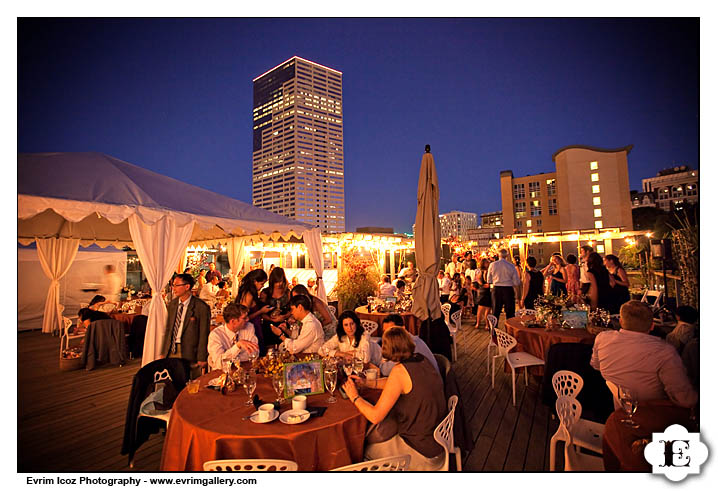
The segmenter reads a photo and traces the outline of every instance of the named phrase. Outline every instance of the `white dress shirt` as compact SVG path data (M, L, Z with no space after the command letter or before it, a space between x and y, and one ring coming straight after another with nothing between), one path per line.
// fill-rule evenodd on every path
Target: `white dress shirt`
M379 296L383 297L394 296L395 296L397 289L397 287L389 283L382 283L379 288Z
M216 297L217 292L219 291L219 287L217 285L213 285L211 282L207 282L202 288L199 295L200 299L206 302L214 302Z
M441 295L447 295L450 293L451 283L452 283L450 279L445 275L443 278L437 278Z
M518 286L520 283L518 272L513 264L504 259L499 259L498 261L494 261L489 265L486 277L488 283L493 284L494 287L498 286L511 287Z
M354 340L352 336L351 340L346 334L340 341L336 334L324 343L323 347L328 349L331 356L335 355L337 351L342 352L356 352L360 353L363 361L365 363L371 362L377 364L380 362L380 358L372 360L372 350L370 336L365 333L360 339L359 345L356 347L353 346Z
M698 395L693 389L687 375L683 364L674 347L657 337L649 334L622 329L618 331L604 331L596 336L590 365L600 371L604 379L612 382L619 386L624 386L634 390L639 401L667 399L682 407L692 407L697 401Z
M458 269L458 263L454 263L453 261L447 265L446 269L446 273L451 281L452 277L453 279L453 275L457 272L461 272Z
M236 344L238 340L243 340L258 344L257 338L255 334L253 323L247 322L244 327L235 333L224 324L217 327L210 332L208 339L208 362L211 369L222 369L222 360L229 359L239 358L240 362L249 360L249 352L245 349L238 347Z
M293 340L288 338L284 340L284 346L291 354L302 353L317 353L324 342L324 331L320 322L313 314L309 313L301 320L301 328L298 338Z

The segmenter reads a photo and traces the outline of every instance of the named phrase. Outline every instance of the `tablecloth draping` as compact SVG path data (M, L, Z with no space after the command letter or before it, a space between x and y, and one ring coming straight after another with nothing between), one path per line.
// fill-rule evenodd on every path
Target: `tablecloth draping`
M344 399L336 392L337 403L329 405L326 401L330 394L308 395L307 406L328 406L323 416L295 425L287 425L278 420L268 423L260 424L241 419L255 411L254 407L244 405L247 395L242 389L225 395L205 387L209 380L219 375L221 371L214 371L200 378L201 386L199 394L191 395L184 389L175 401L169 427L165 438L160 471L200 471L205 461L220 459L241 458L266 458L291 460L297 462L300 470L308 471L327 470L361 461L363 456L364 437L367 421L349 401ZM274 401L276 397L269 378L258 375L256 393L264 401ZM290 409L292 404L288 400L282 405L280 413Z
M385 317L389 315L389 313L383 313L375 312L369 313L366 306L360 306L355 309L355 312L360 319L361 320L370 320L378 323L379 327L377 331L372 336L381 336L383 333L382 326L382 322ZM415 315L410 312L405 312L401 313L398 313L403 319L406 330L415 335L419 335L419 333L421 322Z
M613 412L609 417L605 426L603 442L603 452L604 466L607 471L632 471L651 472L652 466L645 459L643 451L645 442L638 442L634 448L633 443L642 439L651 441L653 432L661 433L671 424L679 424L683 426L690 432L697 432L696 423L690 420L690 409L680 407L667 400L640 402L633 418L635 422L639 424L639 428L632 428L619 422L626 417L626 413L620 409Z
M551 345L559 343L576 343L593 344L595 336L584 329L564 329L553 331L549 331L543 328L534 328L523 326L520 321L528 322L533 317L514 317L506 320L505 325L506 332L516 338L518 344L514 350L527 352L543 360L546 360L546 354ZM530 367L530 373L537 375L543 375L543 366Z

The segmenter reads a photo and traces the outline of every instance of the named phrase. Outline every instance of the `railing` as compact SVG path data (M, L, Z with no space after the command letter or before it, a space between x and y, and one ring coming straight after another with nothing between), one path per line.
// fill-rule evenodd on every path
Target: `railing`
M641 271L627 271L631 288L637 288L664 291L663 271L651 271L648 275L648 280L647 284ZM666 280L665 284L669 288L665 294L669 298L675 298L680 304L680 295L682 288L682 281L680 276L666 273Z

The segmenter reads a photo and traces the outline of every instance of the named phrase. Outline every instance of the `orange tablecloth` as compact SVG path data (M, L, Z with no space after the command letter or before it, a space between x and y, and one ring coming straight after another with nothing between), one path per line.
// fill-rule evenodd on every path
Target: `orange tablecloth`
M652 466L645 460L643 452L645 446L641 443L633 447L633 443L644 438L651 442L653 432L662 432L672 424L680 424L692 432L697 432L696 424L690 420L690 410L676 406L667 400L643 402L639 403L636 412L633 417L634 421L639 424L639 428L631 428L619 421L627 417L623 410L616 410L609 417L605 426L603 442L603 455L605 470L610 471L632 471L651 472Z
M131 327L133 319L142 313L129 313L116 312L109 314L113 319L121 321L126 324L126 331Z
M506 332L510 334L517 339L516 351L525 351L543 360L546 360L546 354L551 345L559 343L576 343L593 344L595 335L583 329L568 329L552 331L548 331L543 328L536 328L526 327L521 324L522 320L526 322L533 319L532 315L521 318L517 317L511 318L506 320L505 325ZM530 368L530 372L536 375L543 375L543 367L539 366Z
M389 313L381 313L375 312L369 313L366 306L361 306L355 309L355 311L360 320L370 320L378 323L379 329L374 334L374 336L380 336L383 334L382 327L382 322L385 317L389 315ZM405 327L408 331L414 335L419 335L419 331L421 324L420 320L410 312L406 312L404 313L399 313L404 321Z
M277 419L269 423L258 424L242 418L255 411L254 406L245 406L246 394L242 389L225 395L205 387L209 380L219 375L221 371L215 371L201 377L201 387L198 394L192 395L184 389L175 401L169 426L165 439L160 468L164 471L201 471L203 463L210 460L237 458L266 458L291 460L297 462L301 471L327 470L361 461L363 457L364 439L367 421L349 401L341 398L339 391L335 391L337 402L333 404L326 403L329 393L308 396L308 406L328 406L323 416L310 418L307 422L295 425L284 424ZM259 375L256 392L262 400L273 401L277 398L269 378ZM280 413L290 409L292 404L287 401L282 405Z

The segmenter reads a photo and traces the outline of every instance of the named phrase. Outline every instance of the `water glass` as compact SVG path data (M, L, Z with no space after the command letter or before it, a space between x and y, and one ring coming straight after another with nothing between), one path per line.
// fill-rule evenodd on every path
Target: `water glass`
M326 389L330 392L330 398L326 401L329 403L336 403L337 399L333 395L336 388L337 378L337 371L336 367L330 366L326 366L324 373L324 380Z
M364 364L363 359L360 353L358 351L354 353L353 362L353 369L354 373L358 375L363 372L364 368Z
M277 400L280 404L284 401L283 394L285 382L283 373L274 373L272 380L272 384L275 391L277 395Z
M243 383L244 383L245 390L248 396L248 401L244 404L247 406L253 406L253 394L256 388L257 382L257 378L256 374L252 371L246 371L245 374Z
M619 401L623 409L627 415L626 419L621 420L621 423L632 428L638 428L639 426L633 419L633 415L636 411L638 406L638 402L634 391L624 386L619 386Z

